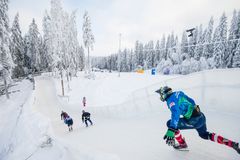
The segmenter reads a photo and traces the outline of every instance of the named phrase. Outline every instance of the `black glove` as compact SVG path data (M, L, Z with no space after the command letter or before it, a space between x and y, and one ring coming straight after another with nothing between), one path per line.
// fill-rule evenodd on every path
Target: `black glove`
M176 129L168 128L167 132L165 133L167 134L165 134L163 139L166 140L166 144L168 144L170 146L174 146L175 144L175 132L177 132L177 130Z

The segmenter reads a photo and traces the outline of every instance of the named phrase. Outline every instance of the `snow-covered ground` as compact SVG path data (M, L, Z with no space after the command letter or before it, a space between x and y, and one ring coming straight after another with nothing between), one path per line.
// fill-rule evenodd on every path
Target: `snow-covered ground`
M130 73L121 73L120 77L115 73L96 73L96 79L85 79L82 73L72 79L69 84L65 81L65 97L61 96L61 84L59 79L53 78L48 73L35 78L36 84L36 89L32 92L32 84L26 80L20 83L15 87L20 91L12 94L10 101L7 101L4 96L0 97L1 110L0 115L1 119L0 146L0 159L27 159L38 160L43 159L47 160L58 159L105 160L145 160L164 159L173 160L177 159L192 160L203 160L201 159L214 160L239 159L240 157L233 149L199 138L195 130L181 131L190 147L190 152L179 152L166 145L162 138L166 130L166 122L170 117L170 112L164 103L160 102L158 95L153 92L163 85L168 85L177 90L181 89L194 98L196 102L200 105L207 118L207 122L209 131L215 132L236 141L240 141L240 125L236 125L240 120L240 99L238 98L240 94L240 69L234 69L230 70L214 70L196 73L186 76L170 76ZM87 100L87 105L84 109L91 112L94 125L87 129L81 121L82 99L84 95ZM61 109L70 114L74 121L73 132L68 132L67 126L60 119Z

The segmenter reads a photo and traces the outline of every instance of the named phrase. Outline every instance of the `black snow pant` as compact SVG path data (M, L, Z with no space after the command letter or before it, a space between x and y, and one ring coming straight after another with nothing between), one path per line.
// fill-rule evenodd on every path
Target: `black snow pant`
M91 125L93 124L90 118L91 117L86 117L85 120L86 127L88 127L88 125L87 121L89 121Z

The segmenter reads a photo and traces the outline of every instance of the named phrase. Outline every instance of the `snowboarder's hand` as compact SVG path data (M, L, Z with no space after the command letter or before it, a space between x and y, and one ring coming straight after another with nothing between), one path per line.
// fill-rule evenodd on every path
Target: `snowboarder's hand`
M162 139L166 140L166 144L170 145L168 146L173 146L175 143L175 138L174 138L176 130L171 128L169 128L164 136L164 138Z

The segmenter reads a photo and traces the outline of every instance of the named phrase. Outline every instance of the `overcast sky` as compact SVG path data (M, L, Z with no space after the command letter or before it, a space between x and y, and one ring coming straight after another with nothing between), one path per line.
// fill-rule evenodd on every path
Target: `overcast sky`
M93 32L95 39L94 50L90 53L95 56L102 56L117 52L119 47L119 35L121 32L121 48L133 48L136 40L138 40L145 43L151 40L155 41L161 38L163 34L167 35L173 31L178 35L181 36L184 30L195 26L201 24L205 27L208 23L211 16L213 16L215 21L214 23L217 24L220 17L224 11L228 17L228 22L230 22L232 17L232 13L234 9L240 10L240 0L62 0L62 5L64 9L70 13L73 10L77 9L77 22L80 42L82 45L82 19L85 10L87 10L91 18ZM42 31L42 19L44 11L50 9L50 0L10 0L9 6L10 20L11 24L14 17L17 12L19 12L20 18L20 26L23 33L26 33L33 18L35 19L41 33Z

